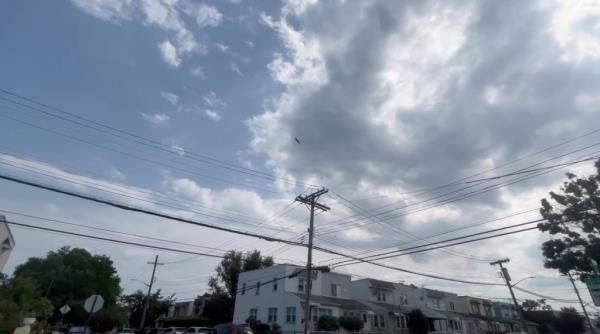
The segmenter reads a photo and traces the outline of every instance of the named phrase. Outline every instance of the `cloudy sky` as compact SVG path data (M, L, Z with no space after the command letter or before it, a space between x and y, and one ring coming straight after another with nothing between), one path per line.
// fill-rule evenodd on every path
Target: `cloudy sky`
M444 238L538 219L539 200L560 185L567 170L584 174L593 171L591 161L538 173L516 174L502 179L480 180L513 172L571 162L599 155L600 132L594 132L600 121L600 6L594 1L472 1L450 2L420 1L291 1L74 0L58 2L13 1L0 3L0 133L0 169L2 173L203 222L305 243L308 209L293 201L295 196L325 185L331 191L320 199L332 209L317 216L317 245L348 254L363 254L376 249L415 245L415 239L503 217L511 217L444 236ZM249 250L257 248L283 262L303 263L306 250L129 212L3 181L0 194L2 212L13 221L218 255L228 249ZM508 257L513 278L536 275L522 284L526 289L568 300L575 298L565 278L544 267L539 245L549 238L536 230L448 249L392 258L381 262L410 270L473 281L501 282L488 260ZM28 258L68 245L111 256L127 293L143 286L131 279L149 280L150 268L146 263L157 251L13 227L17 245L5 270L9 273ZM217 259L161 251L157 287L184 300L203 292ZM357 277L371 276L493 298L508 298L506 288L446 282L364 264L338 268ZM17 214L22 213L84 225L97 229L39 220ZM335 263L335 256L316 251L315 263ZM98 227L152 238L117 235ZM518 298L532 297L519 291Z

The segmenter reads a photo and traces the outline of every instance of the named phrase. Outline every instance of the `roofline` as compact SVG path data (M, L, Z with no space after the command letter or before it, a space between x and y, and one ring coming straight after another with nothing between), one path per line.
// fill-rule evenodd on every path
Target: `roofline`
M0 215L0 223L4 224L5 225L8 232L9 239L11 240L12 244L12 246L16 245L16 243L12 233L10 227L8 223L6 223L6 219L4 215Z

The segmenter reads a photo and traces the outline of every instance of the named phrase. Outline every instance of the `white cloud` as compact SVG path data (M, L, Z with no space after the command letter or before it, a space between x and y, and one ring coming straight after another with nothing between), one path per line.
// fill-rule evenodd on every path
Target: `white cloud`
M215 7L204 3L197 4L193 4L189 3L186 9L187 14L191 16L195 19L197 24L201 27L216 27L220 25L223 19L222 13Z
M253 42L249 40L248 40L244 42L249 48L254 48L254 42Z
M176 68L181 64L182 60L178 55L177 49L175 47L170 41L166 40L158 45L160 51L163 59L169 66Z
M221 51L221 52L226 53L229 51L229 47L228 46L221 43L216 43L217 48Z
M170 119L170 116L169 116L165 114L154 114L150 115L150 114L143 113L141 114L144 120L153 124L160 125L166 124Z
M206 46L197 41L192 32L187 27L180 13L187 13L186 7L195 7L185 1L175 0L143 0L137 1L125 0L93 0L89 1L73 0L74 5L87 13L109 22L116 23L127 20L132 21L139 21L147 26L157 27L167 33L168 38L159 44L162 57L170 67L178 67L185 57L193 53L205 54L207 51ZM207 24L215 24L219 13L217 14L208 9Z
M238 75L242 77L245 75L243 73L236 64L232 62L229 66L230 70L237 74Z
M116 24L117 24L123 21L131 20L134 9L134 0L71 0L72 3L83 11L99 19Z
M173 93L164 91L160 93L163 98L168 102L173 105L175 105L177 104L179 100L179 96Z
M558 6L554 11L552 19L552 31L555 37L561 45L563 53L562 58L566 61L573 61L578 62L587 59L600 59L600 2L593 0L565 0L557 2Z
M113 178L121 180L125 179L125 176L123 172L112 166L109 169L109 173Z
M205 107L221 109L226 107L226 103L221 99L217 96L215 92L211 91L210 93L203 96L203 103Z
M222 112L217 110L205 109L204 111L205 115L211 119L212 121L217 122L221 120L222 120Z
M172 151L176 153L181 156L183 156L185 155L185 151L184 148L176 144L172 144L171 147Z
M205 79L207 78L203 68L202 66L198 66L191 69L190 72L193 76L203 79Z

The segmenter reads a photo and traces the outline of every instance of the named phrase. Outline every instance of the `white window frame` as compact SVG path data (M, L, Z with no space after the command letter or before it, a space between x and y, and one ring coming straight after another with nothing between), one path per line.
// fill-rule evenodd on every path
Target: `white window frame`
M291 324L295 324L296 322L296 307L286 307L286 323Z
M268 310L268 323L277 323L277 308L275 307L269 307Z

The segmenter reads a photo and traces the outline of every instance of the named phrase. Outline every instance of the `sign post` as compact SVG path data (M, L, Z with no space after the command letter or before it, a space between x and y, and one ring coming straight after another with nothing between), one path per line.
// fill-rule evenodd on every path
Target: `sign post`
M68 313L71 309L69 305L66 304L59 308L60 314L61 312L61 317L60 321L61 325L63 323L64 315Z
M89 314L85 327L84 332L84 334L88 334L89 323L93 314L99 310L103 307L104 301L103 297L99 295L92 295L85 300L84 304L84 308Z

